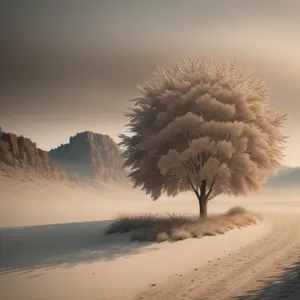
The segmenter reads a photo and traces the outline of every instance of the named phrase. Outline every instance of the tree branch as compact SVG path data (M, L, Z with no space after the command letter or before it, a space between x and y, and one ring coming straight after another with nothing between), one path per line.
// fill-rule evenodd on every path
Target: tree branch
M217 177L217 174L216 174L213 179L212 183L208 192L206 196L207 201L210 195L213 190L214 185Z
M184 141L187 148L189 148L190 145L189 144L188 137L185 136L185 133L183 133L182 136Z
M200 170L200 166L195 163L194 160L191 160L191 162L193 165L197 174L198 174Z
M212 197L207 198L207 201L209 201L214 198L216 197L214 196L210 196Z
M195 188L189 175L187 175L188 179L189 182L194 192L199 199L198 187L197 189Z
M187 177L190 184L194 192L197 196L198 197L199 197L198 188L195 188L195 187L188 173L187 176ZM181 162L182 164L185 169L188 169L192 171L189 167L187 167L185 163L182 161Z

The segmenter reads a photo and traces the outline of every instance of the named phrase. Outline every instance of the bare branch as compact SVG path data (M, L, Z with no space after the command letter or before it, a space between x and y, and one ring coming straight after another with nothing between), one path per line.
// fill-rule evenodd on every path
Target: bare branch
M208 198L213 190L213 188L217 178L217 173L214 177L209 190L206 196Z

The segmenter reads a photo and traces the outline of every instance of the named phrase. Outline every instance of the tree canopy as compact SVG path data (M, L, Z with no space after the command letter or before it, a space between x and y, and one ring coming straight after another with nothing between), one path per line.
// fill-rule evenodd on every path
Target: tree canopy
M170 196L174 196L183 191L193 190L199 201L201 215L205 216L207 212L207 201L223 193L230 195L246 195L250 191L260 191L269 173L276 171L281 164L285 139L281 132L286 116L270 107L269 96L269 89L266 83L245 70L239 70L234 64L226 63L217 64L211 60L200 60L191 58L169 68L158 67L153 79L139 86L140 96L132 100L134 107L127 114L129 135L120 135L121 145L125 146L125 166L132 168L129 176L136 187L140 187L155 200L165 193Z

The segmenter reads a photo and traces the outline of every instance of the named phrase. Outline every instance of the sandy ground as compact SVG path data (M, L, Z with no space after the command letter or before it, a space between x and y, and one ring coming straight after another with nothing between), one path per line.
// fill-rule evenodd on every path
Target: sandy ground
M297 200L298 194L268 194L258 197L240 198L235 200L222 197L212 202L209 207L211 212L222 212L233 206L242 204L247 208L263 213L266 219L263 223L242 229L235 229L223 235L199 239L191 239L179 242L149 243L131 243L128 234L103 235L103 231L118 212L169 212L198 213L197 202L191 194L185 194L173 199L162 199L154 203L143 194L123 186L108 186L103 190L78 187L61 183L50 182L40 178L29 180L11 178L1 174L0 181L0 298L6 300L20 300L43 299L48 300L105 299L109 300L120 299L300 299L300 269L299 265L300 241L300 204Z

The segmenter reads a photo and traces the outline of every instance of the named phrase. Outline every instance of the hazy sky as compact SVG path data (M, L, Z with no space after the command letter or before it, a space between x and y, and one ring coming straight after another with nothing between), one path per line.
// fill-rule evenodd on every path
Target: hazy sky
M300 156L298 152L300 144L300 105L298 100L300 95L300 1L276 0L259 1L227 0L187 1L166 0L156 1L128 0L86 1L56 1L28 0L24 1L0 0L0 123L4 130L31 137L42 148L47 150L68 141L69 136L84 130L89 130L110 135L116 139L117 134L124 131L123 125L126 121L123 116L128 105L127 100L137 95L136 85L149 78L158 63L167 63L181 56L190 55L220 59L235 60L239 63L251 66L254 71L268 80L271 88L271 101L274 106L289 114L288 126L285 131L290 137L284 163L291 165L300 165Z

